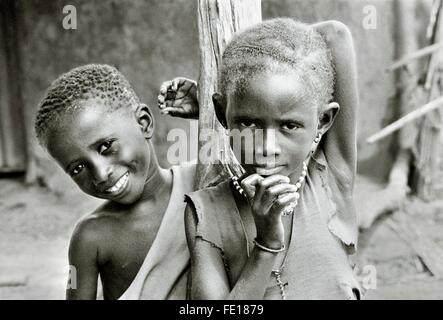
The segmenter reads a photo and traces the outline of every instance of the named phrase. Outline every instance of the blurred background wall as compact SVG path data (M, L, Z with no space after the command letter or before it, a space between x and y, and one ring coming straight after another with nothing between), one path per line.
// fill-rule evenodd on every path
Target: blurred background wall
M4 129L0 142L4 146L15 145L16 170L27 170L29 182L42 178L45 183L56 190L70 181L50 160L36 144L33 129L33 121L37 105L50 83L59 75L76 66L89 63L106 63L116 66L125 74L142 100L152 107L158 123L154 140L161 165L167 166L166 151L171 142L166 141L167 132L173 128L189 129L189 121L161 116L157 110L156 103L158 88L162 81L178 76L183 76L196 79L199 73L199 60L197 14L197 2L188 0L103 0L99 1L83 0L2 0L2 34L9 39L3 46L0 56L1 84L0 88L2 120L17 132L16 137L7 136ZM365 144L365 139L398 116L398 101L395 75L386 73L385 68L397 58L395 0L262 0L263 19L284 16L292 17L308 23L331 19L342 21L350 27L354 37L358 63L360 99L358 126L359 173L381 180L385 179L392 163L393 137L374 145ZM68 4L76 6L78 22L76 30L66 30L62 27L63 7ZM415 16L423 22L416 34L423 34L428 18L428 1L418 1L424 5L419 6ZM363 23L368 7L376 12L376 28L367 28ZM0 165L1 170L5 171L7 166Z

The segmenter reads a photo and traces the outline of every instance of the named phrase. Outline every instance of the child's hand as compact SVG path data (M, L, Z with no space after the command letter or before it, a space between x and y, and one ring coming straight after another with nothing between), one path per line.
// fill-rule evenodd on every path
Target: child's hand
M257 230L257 241L261 244L267 247L277 249L281 247L284 243L284 229L281 217L286 208L290 206L296 199L296 189L295 185L290 184L290 178L280 175L273 175L265 178L257 174L253 174L242 180L241 184L249 200Z
M198 119L199 113L199 109L197 93L197 85L195 81L180 77L178 77L170 81L164 81L160 87L160 93L158 97L158 106L160 109L162 114L169 114L172 116L186 118Z

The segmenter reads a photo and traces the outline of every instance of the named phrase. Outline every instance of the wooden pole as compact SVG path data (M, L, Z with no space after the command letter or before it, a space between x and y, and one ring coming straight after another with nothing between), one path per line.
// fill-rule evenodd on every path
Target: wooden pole
M405 126L407 124L417 119L438 108L443 107L443 96L442 96L411 112L401 118L390 124L375 134L370 136L366 141L369 143L373 143L389 135Z
M408 181L412 156L412 151L417 135L417 129L406 119L410 119L412 114L416 115L416 99L411 99L411 95L416 95L414 83L414 91L410 91L410 74L417 74L420 70L417 59L408 60L407 68L398 69L396 75L397 81L401 84L402 90L398 105L400 115L407 115L367 139L367 142L372 143L390 134L399 129L401 129L400 133L394 138L398 145L398 150L393 164L390 171L388 184L384 188L369 195L356 204L359 211L359 227L362 229L368 229L380 215L397 210L406 197L409 190ZM418 45L415 20L416 5L415 1L406 1L398 0L395 2L396 26L396 30L398 42L396 56L399 57L410 56L410 53L418 51Z
M431 45L414 52L406 56L395 62L390 66L386 68L386 72L391 72L412 62L417 59L419 59L431 54L435 52L443 49L443 43L438 43Z
M0 88L0 145L2 157L0 160L0 171L24 171L28 159L27 134L26 121L23 106L22 88L23 84L22 78L21 55L19 49L19 38L18 31L20 27L17 18L18 15L16 2L12 0L5 0L0 2L0 42L2 46L0 49L0 79L1 83Z
M425 200L430 200L443 196L443 190L438 190L438 186L443 176L443 167L441 163L443 159L443 154L441 132L441 127L443 123L443 116L440 110L436 109L426 115L421 123L417 146L417 150L415 186L418 195ZM443 88L441 84L443 81L443 73L442 69L443 63L443 55L438 52L434 52L430 57L425 88L428 93L428 101L435 100L443 95ZM435 18L434 34L431 40L435 43L443 41L443 4L441 0L435 1L438 5L438 13Z
M225 176L229 175L230 171L235 174L241 174L241 168L235 158L229 146L229 142L223 128L219 123L216 118L212 101L212 94L218 91L217 82L218 70L220 66L223 50L234 33L261 21L261 0L198 0L198 22L200 55L201 59L198 97L200 106L199 129L199 162L196 183L196 187L200 188L215 183ZM208 150L207 145L211 137L220 137L217 144L212 146L215 151L214 158L219 159L220 165L215 165L211 163L203 163L200 152Z

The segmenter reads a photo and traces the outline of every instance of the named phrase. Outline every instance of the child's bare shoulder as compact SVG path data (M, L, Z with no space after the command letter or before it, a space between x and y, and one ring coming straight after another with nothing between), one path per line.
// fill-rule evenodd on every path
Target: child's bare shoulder
M108 234L112 231L112 227L115 223L113 216L113 211L115 211L112 204L106 203L99 207L92 212L82 217L77 223L74 229L71 239L71 247L77 248L78 247L88 249L98 248L106 239Z

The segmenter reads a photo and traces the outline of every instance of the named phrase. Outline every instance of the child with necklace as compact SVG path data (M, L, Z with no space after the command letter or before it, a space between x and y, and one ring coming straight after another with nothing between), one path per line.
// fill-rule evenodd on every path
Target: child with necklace
M242 144L240 162L245 170L243 177L234 177L217 185L187 194L186 198L188 203L185 213L186 233L191 256L190 298L195 299L354 299L360 296L358 281L354 277L348 254L353 253L356 247L357 229L353 198L356 156L355 127L356 109L358 105L354 50L350 33L346 26L338 22L326 22L311 26L288 19L275 19L263 22L236 35L224 50L219 80L220 93L212 95L217 117L233 138L246 130L263 135L263 144ZM158 98L164 113L187 110L195 110L199 103L188 96L197 90L190 81L181 79L169 83L162 91L175 90L182 101L170 101L165 95ZM186 100L180 92L186 90Z

